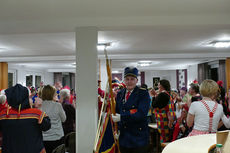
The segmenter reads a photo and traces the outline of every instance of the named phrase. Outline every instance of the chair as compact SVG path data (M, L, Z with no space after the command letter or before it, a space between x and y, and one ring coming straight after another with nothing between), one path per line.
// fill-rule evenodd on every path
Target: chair
M65 153L65 144L62 144L60 145L53 150L52 153Z
M72 133L68 133L65 137L65 140L66 152L72 153L76 153L76 132L70 132Z

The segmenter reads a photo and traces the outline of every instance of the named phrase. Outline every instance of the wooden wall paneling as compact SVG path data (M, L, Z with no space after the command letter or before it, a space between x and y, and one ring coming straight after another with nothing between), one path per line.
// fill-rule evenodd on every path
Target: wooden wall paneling
M0 89L7 89L8 87L8 63L4 62L0 62Z
M141 79L140 82L141 80L141 85L144 84L145 84L145 72L141 72L140 76L141 74Z

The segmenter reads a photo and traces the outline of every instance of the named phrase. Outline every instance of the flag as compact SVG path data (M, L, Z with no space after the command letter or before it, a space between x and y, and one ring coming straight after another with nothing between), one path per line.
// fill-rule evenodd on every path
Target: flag
M103 124L103 128L97 145L100 148L96 149L100 151L96 152L97 153L115 153L115 147L116 147L115 143L115 139L114 139L112 123L111 117L109 112L108 112L105 117L105 120Z

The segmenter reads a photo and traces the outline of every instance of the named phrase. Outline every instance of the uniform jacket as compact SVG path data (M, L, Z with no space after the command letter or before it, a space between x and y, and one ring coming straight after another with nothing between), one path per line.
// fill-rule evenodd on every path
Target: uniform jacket
M118 94L116 100L116 112L120 114L121 116L121 120L119 123L120 136L119 139L120 146L130 148L142 147L148 144L149 134L148 124L147 119L147 115L149 108L150 102L150 98L148 93L146 89L143 89L136 86L129 97L126 103L125 101L125 97L126 89L122 89Z

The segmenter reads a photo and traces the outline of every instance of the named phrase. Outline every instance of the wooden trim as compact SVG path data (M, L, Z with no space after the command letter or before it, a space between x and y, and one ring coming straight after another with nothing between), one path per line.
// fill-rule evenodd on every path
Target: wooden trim
M145 72L141 72L141 85L144 84L145 84Z
M4 62L0 62L0 89L7 89L8 87L8 63Z
M187 74L187 69L184 69L185 81L185 87L187 88L188 75Z

